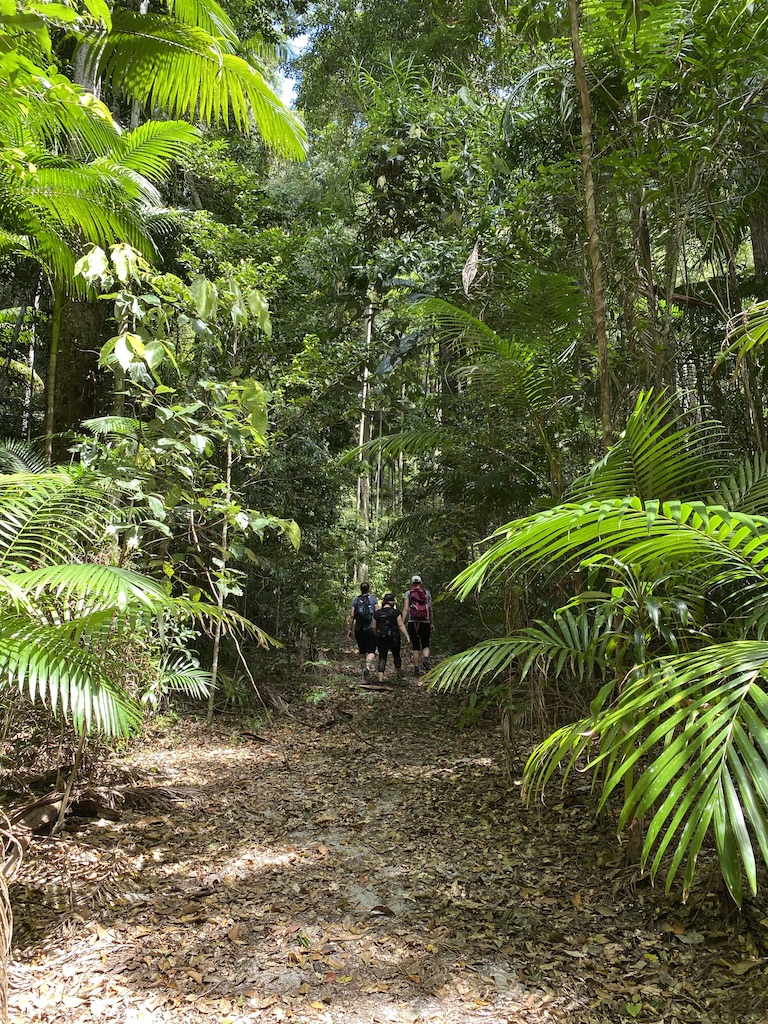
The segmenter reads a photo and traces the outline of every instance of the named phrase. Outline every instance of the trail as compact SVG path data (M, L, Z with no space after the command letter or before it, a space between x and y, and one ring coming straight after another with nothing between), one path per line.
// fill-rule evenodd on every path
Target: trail
M459 730L457 702L419 687L372 694L357 691L350 675L349 688L338 686L318 706L296 702L294 718L245 728L231 718L212 736L199 724L178 723L165 738L131 751L126 760L147 786L145 807L124 811L120 822L93 823L58 842L39 843L12 895L17 914L11 978L11 1022L179 1024L299 1021L329 1024L494 1022L594 1024L635 1019L648 1022L758 1021L764 1019L766 974L759 923L737 935L717 921L712 900L703 893L684 908L617 863L615 839L596 826L579 789L540 813L522 806L513 780L508 780L494 723Z

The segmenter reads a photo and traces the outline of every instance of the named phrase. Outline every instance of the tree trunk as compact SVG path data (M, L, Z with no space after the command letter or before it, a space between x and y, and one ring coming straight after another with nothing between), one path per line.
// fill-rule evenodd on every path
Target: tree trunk
M768 296L768 204L761 203L750 211L749 222L754 265L756 296L758 300L765 300Z
M26 382L21 424L21 433L23 438L30 442L32 434L32 405L34 393L35 360L36 356L38 318L41 302L44 279L42 274L38 274L32 303L33 312L27 361L28 365L28 377Z
M53 453L53 439L56 403L56 392L59 346L61 327L62 312L65 301L64 291L61 283L55 283L54 288L53 305L46 384L46 409L44 430L45 440L45 452L48 463L52 463Z
M357 512L362 528L361 532L364 538L364 551L360 554L355 570L355 581L359 583L368 577L368 536L371 519L370 510L371 489L370 472L367 465L367 456L361 452L359 456L359 466L357 484ZM361 408L359 425L358 440L360 446L364 445L371 437L371 429L372 413L370 405L371 390L369 362L374 322L374 303L369 299L365 314L365 357L361 393Z
M107 303L71 299L65 305L62 312L59 345L62 355L54 381L54 410L51 421L54 432L65 432L78 428L83 420L98 414L99 381L101 377L98 361L103 339L103 331L108 312Z
M580 15L579 0L568 0L571 44L574 62L574 71L579 101L581 124L581 167L592 282L591 293L594 328L597 341L598 366L601 400L601 421L604 449L608 450L613 441L612 426L610 372L608 349L604 279L597 219L597 209L592 164L593 145L592 122L592 109L580 36Z

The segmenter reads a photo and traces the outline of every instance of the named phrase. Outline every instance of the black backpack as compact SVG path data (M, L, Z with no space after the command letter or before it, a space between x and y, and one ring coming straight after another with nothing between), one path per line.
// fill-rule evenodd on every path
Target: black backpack
M354 616L358 629L365 629L371 626L373 618L370 595L360 595L355 599L354 606Z
M378 635L383 638L394 638L398 636L399 630L397 625L398 609L390 606L384 606L377 615L378 629Z

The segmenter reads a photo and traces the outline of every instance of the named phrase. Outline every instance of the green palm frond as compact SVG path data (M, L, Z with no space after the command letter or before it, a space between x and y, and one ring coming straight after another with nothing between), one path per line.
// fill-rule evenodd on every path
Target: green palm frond
M721 435L721 428L715 423L690 424L682 414L674 414L672 398L649 391L640 394L623 434L607 455L594 466L587 475L572 485L570 495L574 500L612 498L635 495L643 499L668 499L696 496L709 491L711 480L721 473L723 462L706 454L714 450L715 442Z
M48 472L48 467L44 455L40 454L32 444L14 439L4 438L0 440L0 473L25 473L36 474Z
M525 573L575 567L593 557L609 553L629 565L652 570L657 577L664 567L685 566L686 574L702 573L711 585L741 586L743 595L751 584L762 587L768 579L768 520L697 502L643 502L637 498L563 505L509 524L495 533L496 542L451 583L462 598L501 572Z
M729 355L736 355L736 371L745 358L760 351L765 345L768 340L768 302L764 301L756 304L732 319L728 324L726 340L726 344L715 365L720 366Z
M182 24L162 15L150 14L143 15L123 10L113 16L113 30L109 33L96 33L85 40L90 49L89 64L91 72L108 80L116 90L123 90L144 106L156 106L174 116L190 116L207 123L221 122L228 126L231 116L238 127L246 128L251 113L265 143L276 152L294 159L304 159L307 134L300 122L282 103L259 72L244 60L225 50L203 29Z
M111 677L106 667L110 661L108 648L100 647L86 648L81 642L81 624L77 622L54 625L37 623L27 616L17 616L0 613L0 683L17 687L32 700L42 700L54 712L70 719L77 730L94 728L111 735L126 734L139 726L141 718L139 707Z
M199 28L205 31L221 44L225 44L232 53L239 43L238 35L229 17L222 7L213 0L168 0L168 7L170 14L182 24Z
M0 163L0 191L8 200L4 205L6 227L26 236L26 248L51 275L72 285L74 265L85 241L106 246L118 241L128 241L150 259L154 256L154 243L146 228L151 221L148 205L159 198L153 185L134 171L104 159L86 165L70 158L60 158L40 153L35 157L40 161L35 173L22 183L13 177L14 169Z
M181 693L196 700L202 700L209 695L212 680L211 673L201 668L184 655L171 661L166 661L158 666L158 675L142 697L142 703L156 705L160 697L170 693Z
M768 514L768 453L758 452L751 457L744 459L736 468L730 477L719 484L713 496L713 503L723 504L726 508L751 514L762 515Z
M433 454L436 450L456 441L458 435L456 430L450 427L440 425L405 431L376 438L340 456L339 463L343 465L358 458L361 453L365 457L397 458L400 454L413 456Z
M112 415L84 420L81 425L87 430L96 435L112 435L134 439L138 436L141 425L137 419L129 417Z
M115 514L102 490L75 482L65 473L51 472L42 474L19 473L0 477L0 569L6 573L70 560L75 552L85 550L94 544Z
M741 904L744 874L753 893L757 890L756 846L762 861L768 865L768 642L742 641L706 647L696 653L665 659L633 674L612 708L556 733L535 750L524 770L528 794L539 795L557 766L573 769L585 753L589 757L588 769L604 776L601 806L629 779L619 825L652 813L642 852L643 867L650 861L652 878L666 865L666 885L668 890L685 860L684 891L690 888L698 855L708 833L714 837L724 879L736 903Z
M568 609L562 609L550 623L541 621L508 637L487 640L468 650L444 659L430 674L430 682L438 689L451 690L461 687L477 687L492 683L502 677L507 677L517 663L515 677L520 683L524 680L534 665L538 663L544 671L551 670L556 677L567 667L571 675L581 680L593 678L594 673L603 671L603 650L610 637L606 629L590 620L586 613L576 614Z
M162 181L167 175L172 163L181 160L200 136L199 130L185 121L171 121L151 120L122 135L119 144L113 148L115 165L138 174L152 182Z
M447 342L461 341L471 346L481 347L490 351L495 351L500 343L500 336L487 324L467 311L445 300L434 298L430 298L415 303L413 308L433 322L440 336Z
M7 578L31 597L38 598L45 592L54 596L58 601L78 608L84 603L89 611L109 609L118 614L123 614L133 607L153 615L172 610L175 605L163 585L139 573L117 566L90 563L69 563L52 565L36 569L8 574Z
M110 153L121 136L107 106L86 90L73 83L52 83L42 69L32 68L23 85L7 89L0 100L0 136L7 147L26 149L28 145L55 148L63 135L72 141L72 148L88 156L98 156Z
M455 342L461 341L465 349L464 364L456 371L458 375L480 385L485 393L494 393L517 398L522 408L530 412L544 413L551 409L553 402L553 381L550 369L542 360L533 345L501 336L477 318L444 300L430 299L419 304L418 308L433 320L438 334L444 340Z

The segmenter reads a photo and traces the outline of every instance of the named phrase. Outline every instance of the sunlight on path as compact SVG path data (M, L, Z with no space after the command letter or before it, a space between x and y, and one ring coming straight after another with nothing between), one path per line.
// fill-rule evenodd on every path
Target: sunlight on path
M120 823L100 823L68 838L67 875L54 887L41 870L36 891L34 862L23 884L37 911L17 923L17 948L11 973L13 1022L180 1024L296 1021L347 1024L438 1022L442 1024L592 1022L627 1019L626 1008L674 988L670 965L658 959L658 938L619 930L614 900L605 888L606 868L587 847L569 847L568 810L558 814L549 834L532 829L534 819L505 781L494 729L456 730L454 705L440 697L413 690L373 695L346 693L317 708L302 707L299 721L265 727L264 742L248 742L232 722L232 737L209 737L199 726L180 726L170 747L139 750L130 760L146 786L146 806L124 811ZM40 909L55 888L64 905L46 916ZM44 865L47 850L41 845L36 859ZM675 1021L705 1020L677 1013ZM640 1002L629 1001L645 985Z

